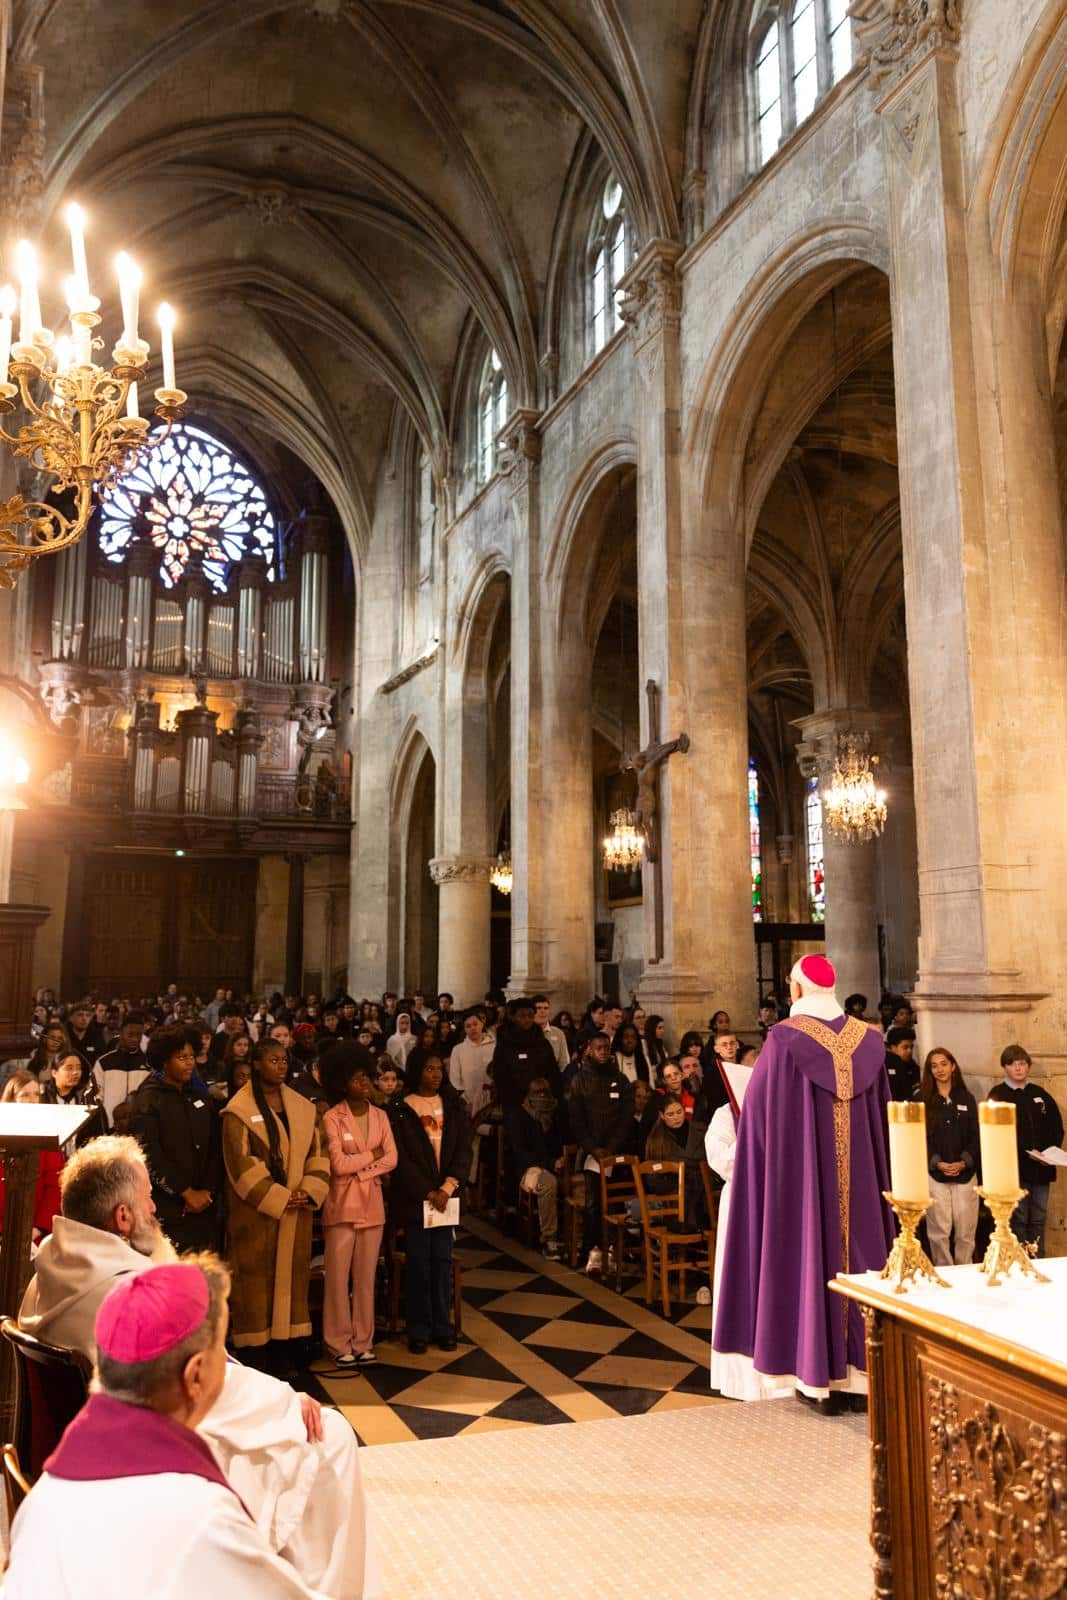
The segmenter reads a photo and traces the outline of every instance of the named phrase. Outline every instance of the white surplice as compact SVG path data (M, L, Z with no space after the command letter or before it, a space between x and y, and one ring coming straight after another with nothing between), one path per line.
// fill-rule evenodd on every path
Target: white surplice
M84 1482L45 1475L39 1480L14 1520L10 1563L4 1584L4 1600L125 1600L148 1596L158 1600L324 1600L320 1592L306 1586L291 1565L273 1552L230 1490L201 1477L172 1473Z
M335 1600L379 1600L382 1584L368 1529L357 1442L351 1427L338 1412L323 1409L323 1442L309 1442L298 1393L287 1384L232 1360L227 1366L222 1395L198 1429L274 1551L287 1558L312 1588ZM39 1338L95 1359L94 1323L101 1302L120 1276L148 1269L154 1261L134 1251L123 1237L60 1217L36 1256L36 1271L19 1310L19 1325Z

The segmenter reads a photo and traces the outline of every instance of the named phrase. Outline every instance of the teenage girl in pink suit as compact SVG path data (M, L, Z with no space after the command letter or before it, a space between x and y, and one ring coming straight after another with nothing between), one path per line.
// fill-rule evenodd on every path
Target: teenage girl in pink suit
M374 1081L373 1058L363 1046L347 1040L332 1045L320 1059L320 1075L332 1106L322 1118L331 1169L330 1189L324 1205L325 1263L323 1339L340 1367L373 1364L375 1276L385 1218L381 1178L396 1166L397 1151L386 1112L371 1103Z

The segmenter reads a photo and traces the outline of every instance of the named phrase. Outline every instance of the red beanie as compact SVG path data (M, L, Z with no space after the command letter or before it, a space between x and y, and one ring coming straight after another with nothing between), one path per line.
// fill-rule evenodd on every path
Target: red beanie
M818 988L825 989L834 989L836 982L836 973L832 964L826 957L819 955L810 955L803 958L799 964L801 972L806 980Z

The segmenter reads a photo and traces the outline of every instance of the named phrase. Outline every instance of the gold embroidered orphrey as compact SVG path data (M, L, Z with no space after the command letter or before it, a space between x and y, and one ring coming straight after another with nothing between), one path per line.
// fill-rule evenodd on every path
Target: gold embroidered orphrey
M843 1273L849 1272L850 1160L850 1107L853 1096L853 1054L869 1033L868 1024L849 1016L843 1029L837 1033L826 1023L815 1018L799 1015L783 1019L782 1024L805 1034L826 1049L832 1057L835 1072L834 1129Z

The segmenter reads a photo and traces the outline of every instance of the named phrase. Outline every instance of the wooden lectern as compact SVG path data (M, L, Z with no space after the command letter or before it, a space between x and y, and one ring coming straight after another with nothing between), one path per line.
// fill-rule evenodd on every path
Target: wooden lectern
M0 1314L16 1317L33 1269L30 1254L35 1198L41 1151L58 1151L74 1136L91 1114L91 1108L79 1106L8 1104L0 1104L0 1156L3 1162L5 1197L2 1236L0 1240ZM16 1383L15 1354L6 1340L0 1339L0 1441L8 1442L14 1439Z

